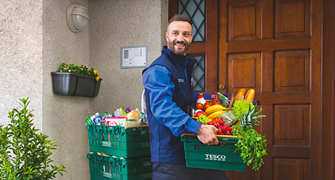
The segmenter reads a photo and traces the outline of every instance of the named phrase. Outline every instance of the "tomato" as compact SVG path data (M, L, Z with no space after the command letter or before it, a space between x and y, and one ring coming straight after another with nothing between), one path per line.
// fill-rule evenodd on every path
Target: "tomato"
M195 117L199 117L201 115L205 115L206 117L206 115L203 111L199 111L193 116Z
M203 107L202 103L198 102L196 105L196 109L203 109L204 105Z
M206 111L207 108L211 106L210 104L206 102L203 108L203 111ZM207 104L206 105L206 103L207 103Z
M214 101L210 104L213 105L220 105L222 104L218 101Z

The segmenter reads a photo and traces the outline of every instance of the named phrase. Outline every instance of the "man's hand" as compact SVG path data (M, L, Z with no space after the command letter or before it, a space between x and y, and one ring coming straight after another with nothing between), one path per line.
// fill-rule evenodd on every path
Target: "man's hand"
M203 143L207 145L216 145L218 144L218 140L216 136L218 130L217 129L217 128L211 125L205 125L203 124L198 131L197 136L199 140Z

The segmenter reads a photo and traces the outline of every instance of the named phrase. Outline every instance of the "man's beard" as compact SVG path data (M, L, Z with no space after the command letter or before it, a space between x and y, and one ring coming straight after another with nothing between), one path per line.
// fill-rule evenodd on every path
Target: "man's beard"
M179 55L185 55L185 54L189 48L190 47L190 43L188 43L184 41L176 41L176 40L172 42L169 39L168 42L168 47L174 54ZM181 51L177 49L176 50L174 45L178 44L176 43L184 45L185 47L183 51Z

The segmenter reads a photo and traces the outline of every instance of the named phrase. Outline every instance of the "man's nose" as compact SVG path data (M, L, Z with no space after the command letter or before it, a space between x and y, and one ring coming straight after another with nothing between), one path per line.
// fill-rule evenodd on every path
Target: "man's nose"
M182 34L180 33L177 37L177 41L182 42L184 41L184 38Z

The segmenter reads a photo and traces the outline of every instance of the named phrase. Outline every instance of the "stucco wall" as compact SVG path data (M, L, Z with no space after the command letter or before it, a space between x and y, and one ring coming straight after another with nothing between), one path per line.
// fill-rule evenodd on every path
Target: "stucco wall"
M76 3L89 9L87 0L64 1L44 0L43 7L43 96L43 132L49 136L58 146L56 151L53 151L53 157L55 164L65 166L67 171L63 177L59 176L56 179L73 180L84 180L90 178L88 161L86 157L88 150L87 130L85 128L85 117L89 110L89 106L90 98L86 97L62 96L53 94L51 72L56 71L61 63L72 63L78 65L89 65L89 26L85 27L80 33L72 33L67 26L66 19L66 14L67 8L71 3Z
M21 108L19 99L29 97L31 102L28 108L35 111L32 113L35 115L34 122L37 128L41 129L42 119L42 78L43 74L42 49L42 0L28 0L24 1L18 0L13 0L9 1L2 1L0 5L0 63L1 61L0 80L1 84L0 89L0 126L9 123L8 112L12 110L12 108Z
M166 31L167 19L167 0L129 0L125 1L119 0L101 0L99 1L89 1L90 15L90 26L89 30L90 38L90 64L95 66L99 70L100 74L103 79L100 91L99 96L94 99L90 105L90 113L98 112L102 113L107 112L113 113L119 107L134 109L140 107L140 102L141 94L143 89L141 72L145 68L139 68L121 69L121 47L148 45L148 65L160 55L162 46L166 42L162 42L162 37ZM161 21L166 17L166 22Z

